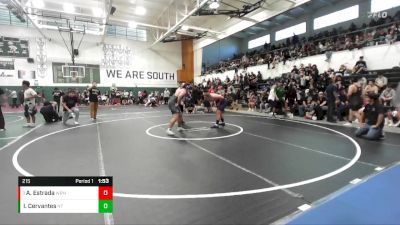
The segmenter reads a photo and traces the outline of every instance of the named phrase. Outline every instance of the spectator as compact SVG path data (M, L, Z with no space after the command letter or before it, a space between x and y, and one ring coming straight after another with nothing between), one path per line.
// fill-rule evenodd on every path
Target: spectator
M368 96L371 92L372 93L378 94L379 90L378 85L377 87L372 79L371 78L368 82L368 83L364 89L363 94L364 96Z
M353 69L353 73L356 74L360 74L366 72L367 72L367 65L365 61L364 62L364 57L362 56L360 56L359 61L357 61Z
M60 109L61 99L64 94L63 91L56 87L56 89L55 87L52 94L53 96L53 101L57 103L57 105L56 110L58 114L60 111Z
M340 121L344 121L344 115L345 117L349 109L348 106L347 95L346 91L344 87L340 88L339 87L339 91L338 100L339 100L337 104L337 111L336 116L337 114L337 119Z
M18 96L19 104L22 105L24 104L24 90L22 89L18 92Z
M381 100L383 105L388 107L393 106L393 100L395 96L396 93L393 87L394 86L388 85L390 86L387 86L385 90L384 90L380 96L380 100Z
M378 99L379 95L372 93L368 94L368 103L363 111L361 115L361 126L356 132L356 137L363 137L367 139L373 140L377 140L383 137L384 117L384 107L380 104Z
M382 75L384 74L378 74L378 76L375 80L375 83L377 87L381 90L382 90L386 87L388 83L388 79L384 76Z
M18 108L17 101L18 98L17 93L15 90L12 90L9 96L12 100L11 108Z
M400 123L400 107L399 107L392 111L390 109L387 114L388 124L388 126L395 127L399 127Z
M294 65L292 70L291 71L292 74L299 74L299 68L298 70L296 65Z
M281 82L278 82L275 91L277 99L275 104L276 112L279 114L284 114L286 117L286 113L283 108L285 105L285 98L286 92Z
M6 98L5 94L3 90L3 89L0 88L0 132L6 131L5 130L5 122L4 118L1 107L5 106Z
M254 93L250 93L249 91L248 102L248 111L254 111L256 107L256 103L257 101L256 97Z
M397 38L397 36L394 30L392 29L391 29L386 36L386 43L389 44L393 44L394 42Z

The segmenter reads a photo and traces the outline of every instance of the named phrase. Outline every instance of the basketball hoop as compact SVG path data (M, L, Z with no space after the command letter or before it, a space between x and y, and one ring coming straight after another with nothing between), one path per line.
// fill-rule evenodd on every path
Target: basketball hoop
M70 71L71 79L71 81L75 82L76 81L77 81L78 76L78 72L76 71Z

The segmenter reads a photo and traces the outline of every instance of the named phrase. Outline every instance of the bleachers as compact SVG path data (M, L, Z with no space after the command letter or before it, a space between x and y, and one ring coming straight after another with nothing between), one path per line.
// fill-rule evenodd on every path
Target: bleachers
M388 84L398 84L400 81L400 68L392 68L394 69L375 70L370 71L366 74L362 74L352 75L344 77L344 80L345 84L348 84L352 81L349 81L353 78L360 78L364 77L367 79L376 79L379 74L383 74L388 80Z

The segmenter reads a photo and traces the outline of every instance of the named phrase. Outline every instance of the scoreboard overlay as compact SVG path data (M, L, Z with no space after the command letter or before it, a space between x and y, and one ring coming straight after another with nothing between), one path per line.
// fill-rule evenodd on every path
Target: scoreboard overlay
M18 213L113 213L113 177L18 177Z

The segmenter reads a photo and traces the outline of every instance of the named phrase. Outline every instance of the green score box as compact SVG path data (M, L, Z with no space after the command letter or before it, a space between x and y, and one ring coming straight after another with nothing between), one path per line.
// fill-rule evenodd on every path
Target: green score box
M113 201L111 200L99 200L99 213L112 213L113 211Z

